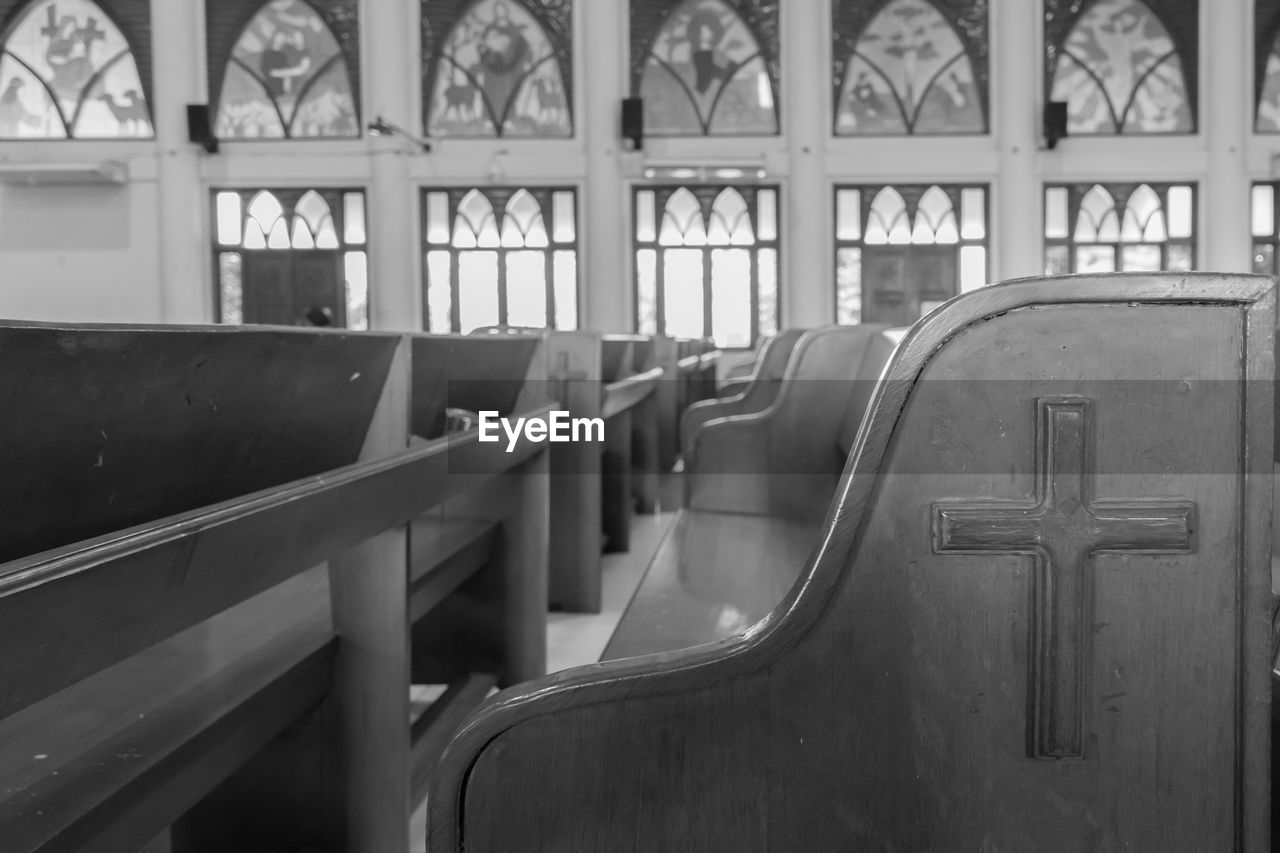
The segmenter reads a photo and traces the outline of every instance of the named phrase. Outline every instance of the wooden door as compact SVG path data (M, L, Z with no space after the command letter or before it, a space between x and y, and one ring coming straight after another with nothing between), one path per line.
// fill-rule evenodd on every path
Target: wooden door
M862 323L885 323L895 326L911 325L941 302L955 296L957 281L957 252L954 246L889 245L864 247L862 259L863 296Z
M341 255L337 252L325 250L282 250L245 251L242 264L243 320L247 324L309 325L307 314L314 309L321 312L327 309L333 326L345 326L345 285L340 273Z

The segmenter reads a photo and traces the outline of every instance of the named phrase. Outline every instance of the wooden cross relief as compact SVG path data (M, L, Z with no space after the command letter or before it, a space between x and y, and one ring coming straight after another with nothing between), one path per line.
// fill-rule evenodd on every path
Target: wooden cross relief
M1030 674L1027 725L1028 753L1034 759L1084 758L1083 746L1086 636L1093 621L1089 567L1094 554L1101 552L1144 554L1190 553L1193 548L1195 503L1171 500L1096 499L1093 494L1093 456L1089 426L1090 400L1080 397L1049 397L1036 400L1035 489L1032 501L965 502L935 503L932 507L933 552L939 554L1021 554L1035 557L1030 616Z

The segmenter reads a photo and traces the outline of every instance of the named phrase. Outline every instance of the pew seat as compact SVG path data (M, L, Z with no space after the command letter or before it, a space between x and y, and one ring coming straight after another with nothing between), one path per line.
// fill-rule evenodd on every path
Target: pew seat
M673 650L714 642L739 633L764 617L789 591L816 542L820 528L816 522L772 517L692 511L679 512L651 561L601 658L607 660Z

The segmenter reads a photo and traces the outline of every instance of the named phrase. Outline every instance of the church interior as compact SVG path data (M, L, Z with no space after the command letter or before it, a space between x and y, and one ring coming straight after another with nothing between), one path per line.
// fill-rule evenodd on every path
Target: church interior
M0 0L0 462L0 853L505 853L509 851L1222 851L1280 850L1280 787L1273 795L1273 690L1280 690L1280 556L1275 375L1280 232L1280 0Z

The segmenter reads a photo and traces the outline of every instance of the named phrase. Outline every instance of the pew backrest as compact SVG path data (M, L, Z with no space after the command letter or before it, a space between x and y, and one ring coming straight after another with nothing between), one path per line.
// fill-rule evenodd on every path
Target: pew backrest
M533 335L511 334L507 335L446 335L414 336L412 343L414 362L411 425L411 431L422 438L433 439L445 434L446 408L464 409L471 412L496 411L503 417L539 404L532 396L545 390L545 370L541 338Z

